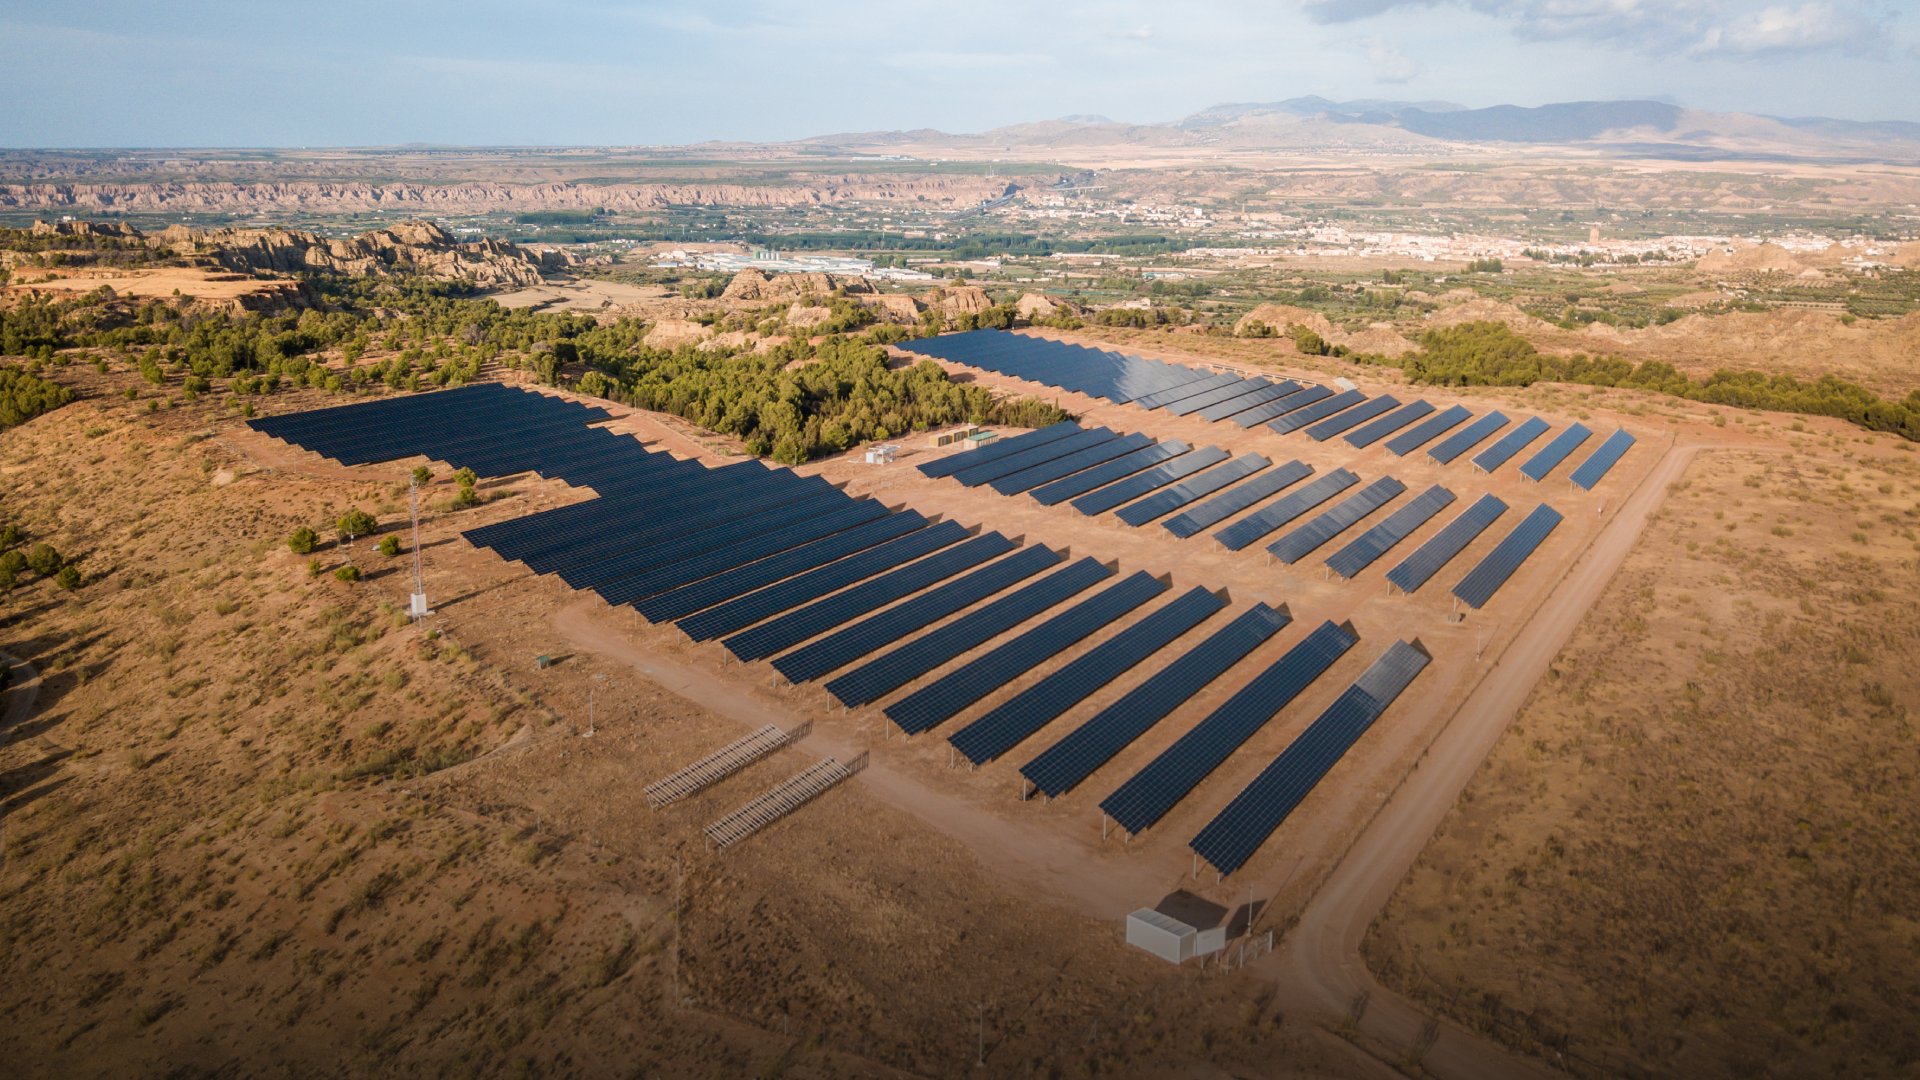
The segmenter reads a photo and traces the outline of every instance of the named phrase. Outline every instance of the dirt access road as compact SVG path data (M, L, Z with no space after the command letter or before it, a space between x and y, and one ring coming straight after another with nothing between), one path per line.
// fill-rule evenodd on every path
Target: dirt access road
M1368 1036L1396 1049L1416 1046L1430 1022L1428 1015L1376 984L1359 953L1363 935L1419 856L1448 811L1637 542L1651 514L1663 504L1670 483L1682 475L1702 447L1675 447L1666 453L1613 520L1561 581L1431 746L1429 752L1362 834L1303 912L1284 944L1257 966L1278 979L1283 1009L1337 1017L1359 1013L1358 1026ZM1421 1054L1423 1067L1434 1075L1482 1080L1501 1077L1534 1078L1548 1075L1547 1070L1461 1028L1443 1022L1437 1040Z

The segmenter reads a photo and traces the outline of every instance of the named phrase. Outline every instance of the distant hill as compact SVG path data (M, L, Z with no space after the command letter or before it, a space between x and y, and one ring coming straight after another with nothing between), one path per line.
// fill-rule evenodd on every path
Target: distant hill
M1910 162L1920 157L1920 124L1901 121L1864 122L1815 117L1784 118L1742 113L1713 113L1651 100L1566 102L1532 107L1505 105L1474 109L1451 102L1377 99L1332 100L1312 95L1265 103L1221 103L1169 123L1118 123L1104 116L1083 114L959 135L928 131L842 134L801 141L845 147L912 144L978 145L1011 148L1174 147L1296 148L1373 146L1409 148L1444 143L1588 146L1641 156L1694 160L1725 158L1830 158Z

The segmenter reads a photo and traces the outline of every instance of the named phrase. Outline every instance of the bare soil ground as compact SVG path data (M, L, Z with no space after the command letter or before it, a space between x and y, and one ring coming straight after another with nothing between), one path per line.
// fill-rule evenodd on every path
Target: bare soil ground
M1920 695L1910 664L1920 616L1910 594L1919 563L1920 469L1904 448L1825 422L1776 450L1702 452L1624 567L1458 802L1366 941L1367 962L1384 984L1474 1029L1585 1075L1644 1074L1698 1076L1904 1075L1920 1057L1911 1035L1914 859L1904 818L1914 777L1910 713Z

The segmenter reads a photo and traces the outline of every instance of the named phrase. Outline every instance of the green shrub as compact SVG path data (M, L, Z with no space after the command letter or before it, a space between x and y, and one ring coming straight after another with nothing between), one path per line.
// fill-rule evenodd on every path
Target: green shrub
M294 532L288 541L290 551L295 554L310 554L316 547L318 540L317 534L311 529L306 527L301 527Z
M55 577L55 584L61 589L71 591L79 588L82 583L82 576L78 568L72 565L67 565L59 570Z
M385 556L390 558L398 556L401 551L400 542L398 536L394 534L389 534L382 539L379 545L379 551Z
M44 542L35 545L26 558L27 566L36 573L45 576L51 576L59 571L65 561L55 548Z
M358 582L361 578L361 572L357 566L350 564L337 568L334 572L334 577L338 580L344 582Z
M378 521L374 516L362 510L354 509L339 519L336 526L339 532L352 536L365 536L378 531Z

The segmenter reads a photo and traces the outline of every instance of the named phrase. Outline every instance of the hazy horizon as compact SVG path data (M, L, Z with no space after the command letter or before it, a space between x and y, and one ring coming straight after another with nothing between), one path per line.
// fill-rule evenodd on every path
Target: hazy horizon
M0 128L0 144L18 148L593 145L777 142L843 132L930 128L961 134L1081 113L1158 124L1222 103L1276 101L1315 94L1332 99L1451 100L1472 108L1588 100L1657 99L1715 112L1920 122L1920 44L1907 17L1920 2L1767 4L1764 0L1573 0L1302 0L1254 10L1220 2L1185 7L1175 22L1164 8L1135 3L1036 10L996 1L970 9L964 22L932 3L847 5L832 19L750 2L718 13L620 2L421 4L404 9L353 2L332 6L320 20L303 11L203 0L157 9L108 0L46 8L10 3L0 19L17 48L0 84L14 106Z

